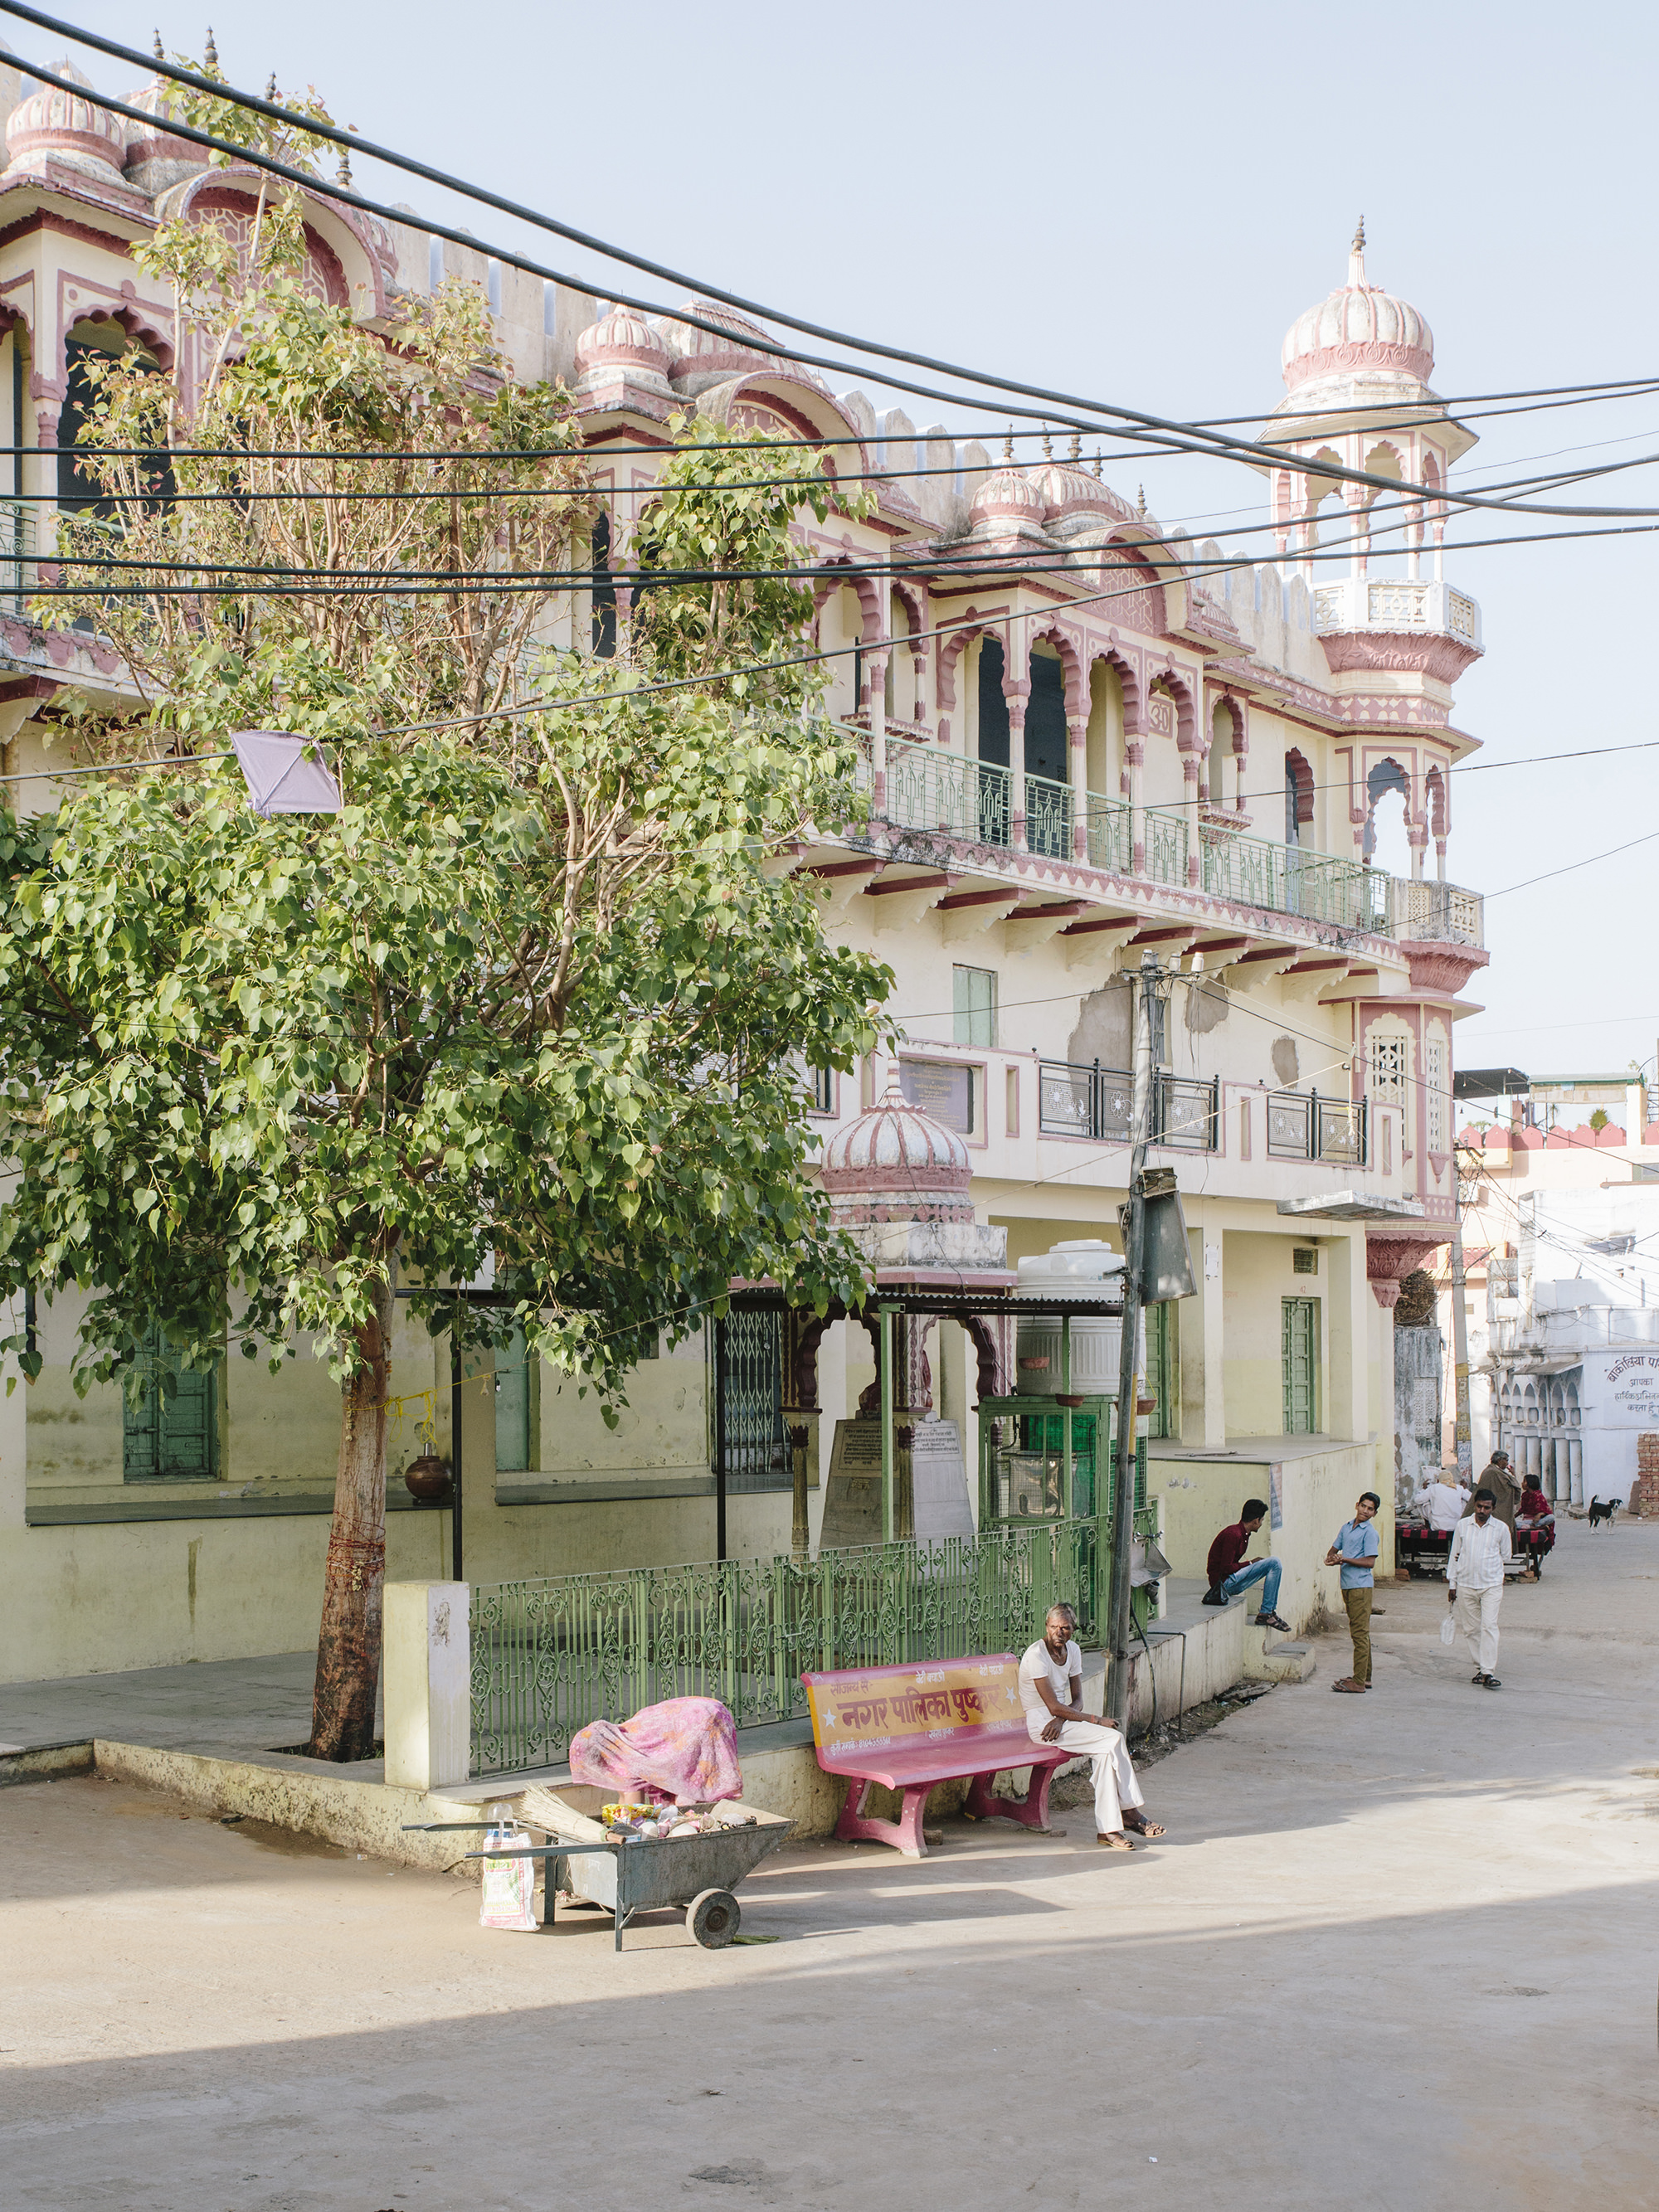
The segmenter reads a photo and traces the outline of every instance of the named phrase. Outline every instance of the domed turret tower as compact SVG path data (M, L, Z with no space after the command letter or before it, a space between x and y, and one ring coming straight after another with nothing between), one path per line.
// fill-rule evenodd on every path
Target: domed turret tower
M1296 319L1284 341L1281 367L1287 395L1274 411L1262 441L1285 449L1285 465L1268 469L1278 557L1285 574L1301 574L1311 594L1315 623L1334 675L1359 677L1373 688L1379 676L1423 679L1443 706L1449 704L1449 684L1482 650L1479 610L1473 599L1448 586L1442 574L1446 503L1438 496L1451 465L1477 442L1427 383L1434 365L1433 332L1417 307L1367 280L1363 218L1351 244L1346 283ZM1396 480L1403 489L1398 495L1334 474L1342 469Z

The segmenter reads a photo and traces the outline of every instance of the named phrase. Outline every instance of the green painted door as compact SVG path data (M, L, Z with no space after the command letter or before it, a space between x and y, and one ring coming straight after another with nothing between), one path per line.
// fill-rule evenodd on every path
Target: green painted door
M141 1401L123 1401L123 1475L125 1481L215 1481L218 1476L217 1374L182 1371L177 1352L165 1343L159 1328L150 1330L143 1358L147 1386Z
M1318 1431L1317 1381L1319 1347L1319 1300L1309 1298L1286 1298L1282 1301L1283 1432L1287 1435L1316 1434Z
M1154 1438L1174 1438L1179 1436L1180 1376L1177 1304L1172 1300L1157 1303L1146 1309L1147 1382L1155 1403L1149 1419L1150 1435Z

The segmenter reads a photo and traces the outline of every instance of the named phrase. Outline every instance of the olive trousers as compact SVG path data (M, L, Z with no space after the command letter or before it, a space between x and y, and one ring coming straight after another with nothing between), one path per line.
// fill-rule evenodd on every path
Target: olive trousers
M1371 1681L1372 1667L1370 1620L1374 1595L1374 1589L1367 1587L1361 1589L1345 1589L1341 1593L1352 1633L1353 1655L1352 1679L1368 1685Z

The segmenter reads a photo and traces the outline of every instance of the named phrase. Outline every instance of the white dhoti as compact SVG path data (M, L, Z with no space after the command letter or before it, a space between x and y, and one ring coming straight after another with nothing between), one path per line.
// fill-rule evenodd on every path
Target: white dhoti
M1091 1759L1097 1833L1111 1833L1123 1830L1122 1807L1140 1808L1145 1802L1122 1734L1098 1722L1064 1721L1057 1741L1060 1749Z
M1455 1596L1455 1618L1464 1635L1469 1654L1478 1671L1489 1674L1495 1673L1499 1644L1498 1615L1504 1591L1501 1585L1478 1591L1460 1587Z

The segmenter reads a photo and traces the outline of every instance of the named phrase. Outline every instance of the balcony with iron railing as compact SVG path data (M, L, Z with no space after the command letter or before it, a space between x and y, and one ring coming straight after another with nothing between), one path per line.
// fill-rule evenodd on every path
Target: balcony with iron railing
M37 502L15 500L0 501L0 610L20 617L26 611L28 597L37 583L38 549Z
M1363 1169L1369 1165L1369 1118L1366 1102L1321 1097L1316 1089L1306 1094L1280 1091L1268 1094L1267 1113L1267 1152L1270 1158L1312 1161Z
M1039 1129L1042 1135L1073 1136L1127 1145L1133 1139L1133 1074L1102 1067L1101 1063L1072 1063L1043 1059L1038 1062ZM1151 1141L1158 1146L1211 1153L1219 1149L1219 1079L1193 1079L1156 1070L1152 1080Z
M1077 796L1067 784L1029 774L1024 779L1024 810L1016 809L1013 774L1007 767L969 759L929 743L889 737L884 745L884 794L879 817L895 829L996 849L1014 850L1015 816L1023 810L1025 851L1060 863L1082 858L1095 870L1182 890L1196 888L1218 899L1353 931L1407 940L1449 941L1480 947L1483 942L1483 903L1480 895L1452 884L1397 878L1356 860L1249 836L1218 823L1197 822L1198 865L1193 867L1194 818L1186 811L1155 807L1141 809L1141 866L1135 870L1135 817L1128 801L1086 793L1081 854L1077 851ZM861 755L860 784L871 789L867 754Z

